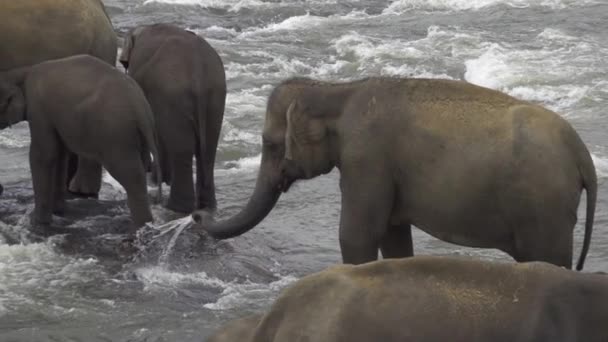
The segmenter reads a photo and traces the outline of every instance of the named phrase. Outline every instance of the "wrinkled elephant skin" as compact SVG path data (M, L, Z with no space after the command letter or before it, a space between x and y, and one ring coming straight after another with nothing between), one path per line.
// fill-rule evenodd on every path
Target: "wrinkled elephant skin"
M29 122L31 141L29 153L35 198L34 221L39 224L50 224L52 213L61 214L65 207L65 174L67 170L67 151L72 152L103 165L114 178L125 188L133 222L138 226L152 220L148 199L145 171L151 161L150 153L157 157L153 115L143 93L135 81L115 68L97 58L87 55L78 55L71 57L44 62L31 67L19 68L0 74L0 103L8 104L0 107L0 128L25 120Z
M242 234L255 226L271 211L281 192L287 191L294 180L307 179L339 169L342 200L339 235L343 262L357 264L377 260L379 249L385 258L413 256L412 225L442 240L466 246L501 249L519 261L544 261L571 268L573 252L573 230L577 220L577 209L583 188L588 192L584 242L577 268L582 268L590 243L597 192L597 179L592 159L585 145L570 124L557 114L537 105L516 99L503 93L460 81L431 79L370 78L347 83L333 83L297 78L285 81L276 87L269 97L263 133L262 160L254 193L242 211L221 223L206 219L199 213L193 213L193 219L215 238L229 238Z
M214 166L217 146L223 118L226 94L226 81L223 63L215 50L203 39L193 33L168 24L157 24L134 28L125 39L120 61L142 88L154 112L158 132L160 160L163 177L155 177L172 185L167 207L172 210L183 213L190 213L195 209L215 209L216 203L214 176ZM192 157L196 156L196 190L192 176Z
M367 342L372 341L395 342L477 341L510 342L549 341L572 342L605 342L608 338L608 330L605 323L608 319L608 276L574 272L544 262L516 263L500 263L453 257L415 257L401 260L384 260L356 266L337 266L303 278L286 289L263 316L255 315L229 323L210 338L208 342L273 342L296 341L319 342Z
M117 46L117 37L101 0L20 0L18 1L0 1L0 68L0 72L19 67L30 66L45 61L80 54L89 54L97 57L114 66L116 62ZM71 178L70 192L78 196L97 197L101 184L101 167L98 163L88 160L76 160L76 156L70 153L70 164L67 183ZM78 164L78 172L75 171Z

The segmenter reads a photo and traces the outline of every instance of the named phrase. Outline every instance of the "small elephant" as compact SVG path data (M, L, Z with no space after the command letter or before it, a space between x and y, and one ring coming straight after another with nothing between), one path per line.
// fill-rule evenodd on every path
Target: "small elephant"
M34 65L44 61L80 54L89 54L97 57L114 66L116 62L117 48L117 38L110 19L101 0L21 0L17 1L0 1L0 47L0 72L15 68ZM69 188L72 194L87 197L97 197L101 184L101 167L98 163L81 158L77 159L75 155L70 154L70 164L67 183L72 178Z
M597 179L592 159L585 145L572 127L556 113L497 91L460 81L436 79L415 79L378 77L343 83L330 83L300 78L290 79L277 86L269 97L263 134L262 159L255 190L245 208L234 216L222 222L213 222L208 213L195 211L192 218L215 238L229 238L242 234L257 225L272 209L282 192L286 192L294 181L328 173L335 167L339 168L342 199L339 236L343 262L357 264L377 260L379 248L385 258L413 256L411 224L442 240L472 247L498 248L520 261L545 261L570 268L572 264L573 230L577 220L577 209L582 189L587 190L587 210L584 241L577 268L582 269L590 243L597 193Z
M216 51L203 39L193 33L169 24L156 24L134 28L124 40L124 45L119 59L129 74L136 80L143 90L154 112L157 128L162 177L156 177L172 186L167 207L177 212L190 213L196 208L201 209L216 209L216 200L214 178L214 166L216 153L224 112L226 93L226 81L223 63ZM194 188L192 172L192 157L196 156L196 192Z
M555 341L566 342L603 342L608 340L608 279L607 275L578 273L543 262L514 263L496 263L466 258L429 256L394 260L383 260L356 266L348 265L336 266L301 279L286 289L282 293L263 317L256 315L231 323L210 338L208 342L273 342L296 341L319 342L366 342L373 341L396 342L477 341L508 342Z
M44 62L30 67L19 68L0 74L0 129L24 120L28 120L31 134L30 161L35 199L34 223L49 224L53 213L60 214L65 210L65 183L68 151L102 164L115 179L125 188L133 222L138 226L153 220L149 205L145 172L150 163L150 151L157 159L154 122L151 110L143 93L136 82L112 66L95 57L86 54ZM159 201L162 194L159 185Z

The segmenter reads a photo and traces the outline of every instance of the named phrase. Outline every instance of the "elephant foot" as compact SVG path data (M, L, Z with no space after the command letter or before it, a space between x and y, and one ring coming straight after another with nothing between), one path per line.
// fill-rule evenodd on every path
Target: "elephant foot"
M66 205L64 204L60 205L59 205L54 208L53 213L54 215L59 216L61 217L66 216L66 210L67 212Z
M67 193L67 198L70 199L98 199L100 194L96 193L86 193L73 191L69 190Z
M191 203L191 205L183 205L177 204L169 200L165 207L170 210L183 214L189 214L193 212L194 211L194 207Z
M48 214L49 215L45 214L44 215L37 213L35 209L34 212L30 214L30 220L32 225L35 226L40 226L44 227L50 225L52 221L52 215Z
M2 185L0 183L0 195L2 195L4 189Z

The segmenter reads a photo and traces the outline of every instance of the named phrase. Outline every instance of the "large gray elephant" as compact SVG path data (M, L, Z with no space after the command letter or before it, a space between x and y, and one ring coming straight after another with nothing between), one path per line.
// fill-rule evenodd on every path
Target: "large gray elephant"
M211 342L273 342L296 341L319 342L367 342L372 341L395 342L478 341L509 342L555 341L566 342L604 342L608 340L608 279L607 275L578 273L542 262L533 262L520 264L496 263L465 258L428 256L394 260L384 260L356 266L348 265L337 266L303 278L286 289L263 316L256 315L231 323L206 341Z
M49 224L53 213L61 214L65 208L65 177L67 165L67 151L72 152L103 165L114 178L125 188L133 222L138 226L153 220L149 205L145 173L151 162L150 152L157 158L154 121L152 113L144 94L135 81L112 66L90 55L78 55L45 62L29 67L13 69L0 75L0 129L24 120L28 120L31 134L30 161L35 199L34 222L41 224ZM162 192L159 185L159 200Z
M167 207L177 212L190 213L196 208L214 209L216 205L214 178L214 166L216 153L224 112L226 93L226 81L223 63L216 51L202 38L193 33L169 24L156 24L134 28L125 39L120 61L142 88L153 110L157 124L161 168L163 173L162 180L172 185ZM192 164L193 156L196 156L196 200L193 179Z
M21 0L17 1L0 1L0 47L0 71L5 71L16 67L29 66L45 61L80 54L89 54L97 57L112 65L116 64L117 39L110 20L101 0ZM70 185L70 192L88 197L97 197L101 184L101 166L97 163L82 158L78 159L78 172L75 168L76 158L72 157L69 175L75 174Z
M295 180L307 179L339 169L342 200L339 237L343 262L357 264L377 260L379 247L385 258L413 256L411 224L442 240L472 247L497 248L511 255L518 261L545 261L570 268L572 264L573 234L582 187L587 190L587 211L584 242L578 266L581 270L590 243L597 192L596 173L590 154L574 129L556 113L496 91L460 81L430 79L370 78L347 83L331 83L298 78L288 80L276 87L269 97L263 133L262 159L255 190L245 208L238 214L222 222L213 222L209 213L198 211L192 217L215 238L230 238L246 232L261 221Z

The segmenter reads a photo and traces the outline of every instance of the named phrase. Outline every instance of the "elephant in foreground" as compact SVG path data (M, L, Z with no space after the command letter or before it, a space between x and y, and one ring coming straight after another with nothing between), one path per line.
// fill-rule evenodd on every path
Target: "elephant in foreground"
M136 82L115 68L97 58L87 55L79 55L45 62L29 67L19 68L0 74L0 129L25 120L29 122L31 141L29 153L35 199L34 223L49 224L53 213L61 215L65 209L65 182L68 151L102 164L115 179L125 188L133 222L138 226L153 220L148 201L145 169L151 164L150 153L157 157L153 115L144 95ZM159 184L159 201L162 194Z
M276 87L269 96L262 138L263 142L261 164L254 192L243 210L225 221L215 222L208 212L196 211L192 218L215 238L229 238L242 234L257 225L272 209L282 192L286 192L294 181L328 173L336 166L340 171L341 209L339 236L343 262L357 264L377 260L379 248L386 259L413 256L411 224L442 240L466 246L501 249L519 261L545 261L568 268L572 266L573 229L577 220L577 209L582 189L587 190L587 211L583 246L577 268L582 269L590 243L597 193L596 173L590 154L574 129L556 113L497 91L460 81L436 79L415 79L378 77L343 83L331 83L299 78L287 80Z
M356 266L348 265L337 266L303 278L286 289L263 316L251 316L230 324L211 337L207 342L273 342L296 341L319 342L366 342L373 341L396 342L477 341L510 342L553 341L568 342L603 342L608 340L608 280L607 275L579 273L542 262L514 263L496 263L466 258L427 256L403 259L383 260Z
M172 185L167 207L172 210L189 214L195 209L216 209L216 199L214 177L214 166L216 153L224 112L226 93L226 80L223 63L217 52L202 38L193 33L169 24L156 24L134 28L125 39L120 61L128 72L138 83L144 91L154 113L157 126L162 177L156 179ZM193 156L196 156L196 192L194 187L192 167Z
M0 68L0 72L14 68L33 65L45 61L80 54L89 54L97 57L114 66L116 62L117 48L117 37L101 0L19 0L17 1L0 1ZM75 173L70 186L70 192L88 197L97 197L101 184L101 166L93 161L78 159L72 155L70 159L69 181ZM78 170L76 173L76 163L78 163Z

